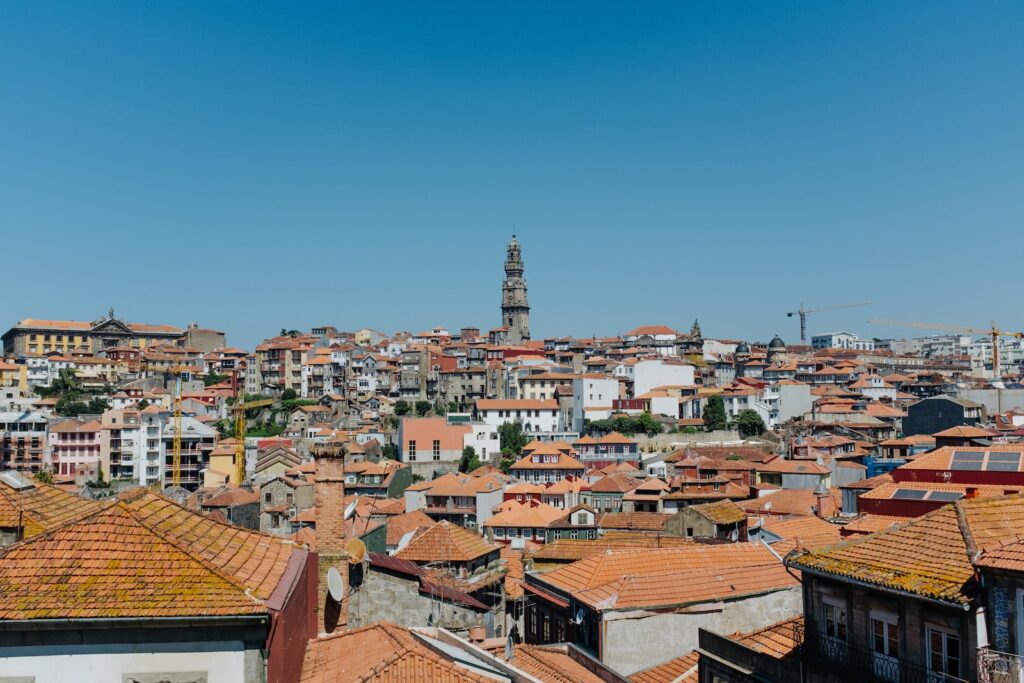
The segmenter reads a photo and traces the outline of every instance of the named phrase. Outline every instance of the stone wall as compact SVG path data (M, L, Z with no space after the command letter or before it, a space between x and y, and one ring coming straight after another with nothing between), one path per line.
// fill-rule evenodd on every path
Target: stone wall
M419 582L413 577L403 577L370 568L361 584L356 588L349 600L349 626L354 628L378 621L390 621L405 627L422 627L429 626L442 627L462 635L470 626L486 626L486 613L449 603L443 603L419 593Z

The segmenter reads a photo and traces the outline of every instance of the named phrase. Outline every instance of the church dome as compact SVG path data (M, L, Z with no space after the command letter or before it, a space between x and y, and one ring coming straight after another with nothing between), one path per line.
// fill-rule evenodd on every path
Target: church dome
M785 349L786 345L784 341L777 335L775 335L768 345L768 349Z
M735 350L735 354L750 354L751 351L749 346L744 342L741 341L737 346Z

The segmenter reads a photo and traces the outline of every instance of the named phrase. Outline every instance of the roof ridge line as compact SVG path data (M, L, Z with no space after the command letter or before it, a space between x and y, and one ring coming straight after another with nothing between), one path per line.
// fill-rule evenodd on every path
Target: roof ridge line
M98 509L77 518L69 520L55 528L21 540L10 545L0 548L0 558L9 551L15 548L19 548L23 545L31 541L40 540L50 537L57 532L108 510L117 504L116 500L109 501L96 501L102 506Z

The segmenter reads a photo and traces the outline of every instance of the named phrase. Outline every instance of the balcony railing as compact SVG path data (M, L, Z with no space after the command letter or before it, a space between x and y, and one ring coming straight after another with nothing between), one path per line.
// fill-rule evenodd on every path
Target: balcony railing
M825 634L807 630L803 637L803 648L804 656L807 661L826 666L834 673L841 671L846 680L859 682L868 681L884 683L966 683L965 679L931 670L919 664L895 657L887 656L872 649L829 637Z
M1018 655L998 651L987 648L979 648L977 660L978 678L979 683L1021 683L1024 679L1024 659Z

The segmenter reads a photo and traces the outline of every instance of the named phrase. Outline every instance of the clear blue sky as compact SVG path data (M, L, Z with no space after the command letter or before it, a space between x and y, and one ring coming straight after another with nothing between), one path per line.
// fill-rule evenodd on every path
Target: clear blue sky
M534 335L617 333L639 324L664 323L685 329L698 316L707 336L797 339L797 323L783 314L797 306L873 299L875 306L812 318L811 333L847 327L866 335L901 332L863 324L870 316L1024 328L1019 306L1024 156L1024 3L1014 2L549 2L279 3L55 2L5 2L0 10L0 229L3 248L3 329L21 317L95 318L112 305L130 320L222 327L232 343L249 346L280 329L326 324L384 329L497 325L503 250L514 227L524 247Z

